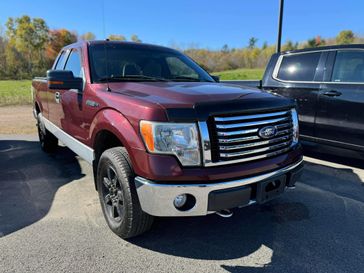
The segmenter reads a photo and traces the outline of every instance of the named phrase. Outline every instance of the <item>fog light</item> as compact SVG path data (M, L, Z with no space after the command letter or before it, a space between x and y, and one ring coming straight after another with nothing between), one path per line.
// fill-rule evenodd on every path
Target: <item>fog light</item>
M181 194L182 195L178 195L176 198L175 196L174 202L174 206L177 208L179 208L183 207L186 203L187 199L187 195L185 194Z

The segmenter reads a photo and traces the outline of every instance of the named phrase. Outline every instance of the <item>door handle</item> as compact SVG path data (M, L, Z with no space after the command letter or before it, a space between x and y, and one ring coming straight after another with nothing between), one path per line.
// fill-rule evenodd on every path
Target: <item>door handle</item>
M334 97L342 95L342 93L338 91L334 90L328 90L330 91L325 91L323 94L323 95L331 97Z
M61 97L61 96L60 92L55 92L55 99L56 103L60 103Z

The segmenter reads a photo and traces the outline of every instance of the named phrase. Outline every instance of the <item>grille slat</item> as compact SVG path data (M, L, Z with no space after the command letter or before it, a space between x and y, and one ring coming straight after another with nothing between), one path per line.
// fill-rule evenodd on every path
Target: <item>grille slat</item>
M269 118L287 114L291 111L281 111L279 112L269 113L250 115L239 116L227 117L215 117L215 121L218 122L238 121L241 120L253 119L264 118L269 117Z
M277 123L278 122L287 121L291 118L287 117L283 117L283 118L270 119L266 120L257 121L241 123L228 124L224 125L217 124L216 127L218 129L232 129L244 127L257 126L271 124Z
M220 157L224 157L227 158L241 156L250 154L254 154L267 151L278 149L282 147L286 146L290 144L290 142L284 142L279 144L257 149L248 150L244 151L227 153L220 153Z
M291 137L291 135L287 135L287 136L280 137L278 138L274 138L269 140L254 142L243 144L227 146L223 145L220 145L219 148L221 151L232 150L236 150L253 147L276 143L282 141L289 140Z
M291 146L293 138L293 124L291 110L280 111L255 114L251 113L244 115L217 116L212 119L211 133L214 137L215 141L212 142L212 157L214 162L242 162L261 159L278 155L287 152ZM269 126L274 126L277 130L276 134L271 138L265 139L259 135L259 131L263 128Z

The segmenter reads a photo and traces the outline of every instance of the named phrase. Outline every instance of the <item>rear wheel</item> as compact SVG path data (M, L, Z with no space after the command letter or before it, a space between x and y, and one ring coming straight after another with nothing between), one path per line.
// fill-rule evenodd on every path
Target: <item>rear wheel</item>
M106 150L101 156L98 165L97 176L97 187L100 201L103 213L108 225L113 232L124 239L134 237L149 230L153 222L153 217L142 211L134 184L134 177L135 177L127 151L122 147L117 147Z
M47 130L41 120L41 114L40 112L37 116L37 126L39 139L41 146L41 147L44 152L51 153L55 151L57 149L58 145L58 139L51 133Z

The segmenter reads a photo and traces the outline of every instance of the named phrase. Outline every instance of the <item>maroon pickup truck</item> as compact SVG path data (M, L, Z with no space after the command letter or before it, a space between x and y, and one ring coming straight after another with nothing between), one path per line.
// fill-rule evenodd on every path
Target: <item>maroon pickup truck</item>
M199 216L214 213L226 217L232 216L230 209L268 201L279 195L287 188L293 188L302 169L302 155L298 137L298 119L294 104L291 100L257 90L222 83L215 77L211 76L189 58L176 50L158 46L136 43L106 41L77 42L62 49L46 78L34 78L32 85L34 100L34 114L37 120L40 144L44 152L55 152L59 140L93 166L95 186L98 191L103 212L110 229L122 238L128 238L143 233L151 227L154 216Z

